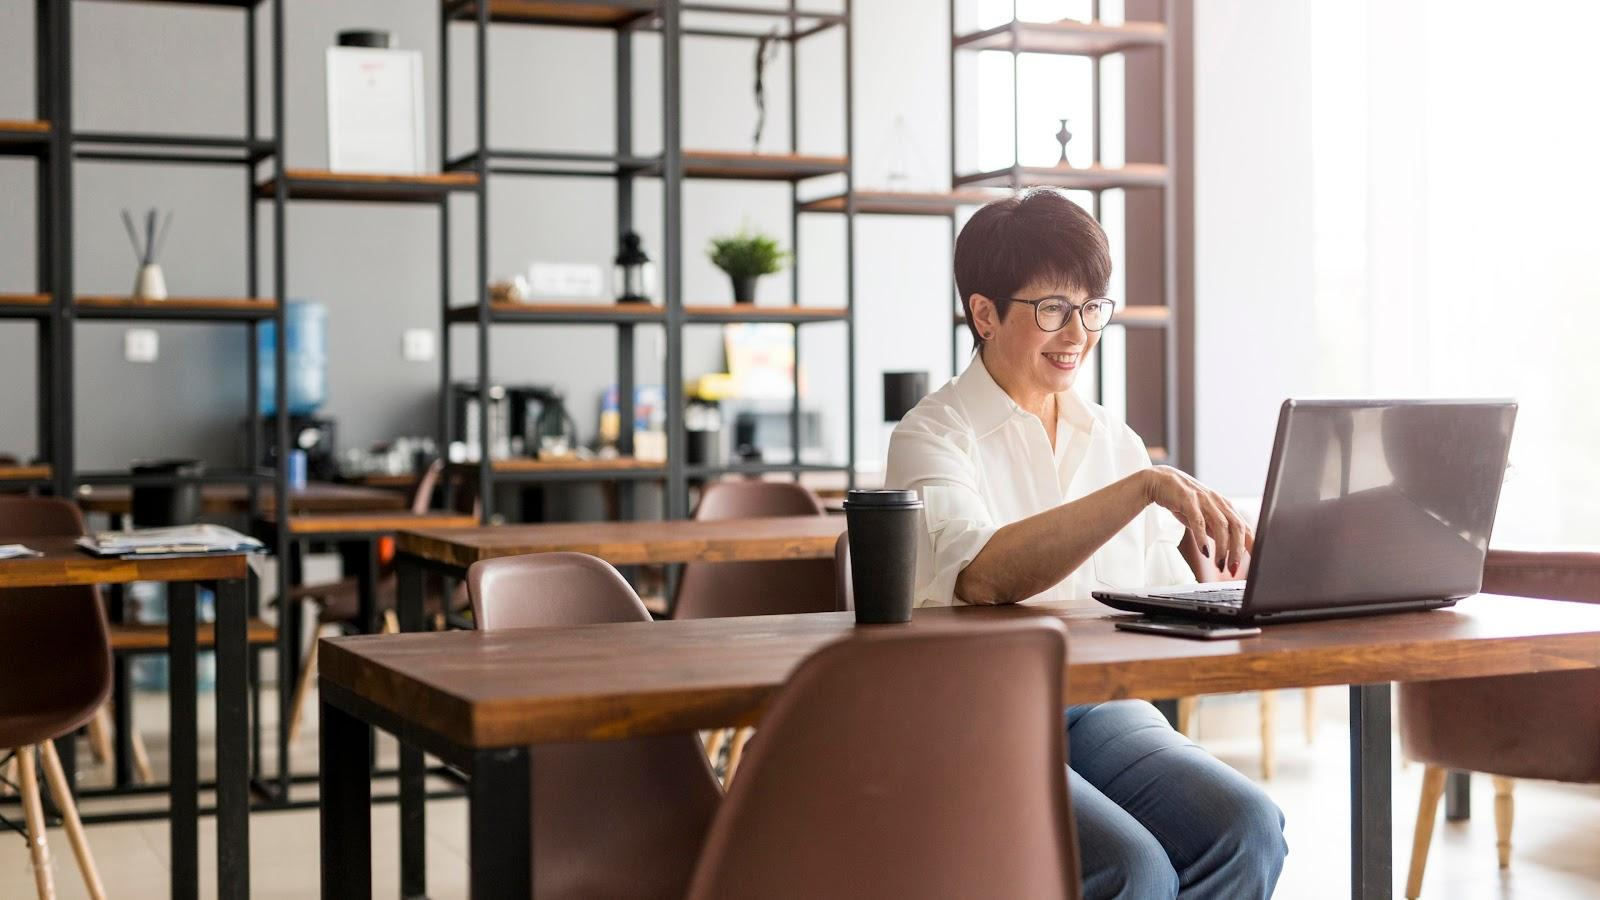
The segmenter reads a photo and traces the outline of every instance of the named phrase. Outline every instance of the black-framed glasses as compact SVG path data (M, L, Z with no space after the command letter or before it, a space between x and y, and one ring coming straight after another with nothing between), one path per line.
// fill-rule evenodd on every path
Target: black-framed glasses
M1017 298L1003 298L1011 302L1032 305L1037 326L1044 332L1054 332L1064 328L1074 311L1078 312L1085 331L1100 332L1110 323L1115 309L1115 302L1107 298L1093 298L1082 304L1074 304L1065 297L1050 296L1029 301Z

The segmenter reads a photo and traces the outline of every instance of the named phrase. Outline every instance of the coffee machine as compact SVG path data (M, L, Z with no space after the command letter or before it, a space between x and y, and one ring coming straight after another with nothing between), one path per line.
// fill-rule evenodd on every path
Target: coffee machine
M457 383L454 387L452 427L452 441L463 444L466 459L480 459L479 434L479 417L487 412L489 419L489 459L516 457L564 457L576 451L579 442L575 423L565 406L563 394L557 388L541 385L490 385L486 392L480 392L475 384Z

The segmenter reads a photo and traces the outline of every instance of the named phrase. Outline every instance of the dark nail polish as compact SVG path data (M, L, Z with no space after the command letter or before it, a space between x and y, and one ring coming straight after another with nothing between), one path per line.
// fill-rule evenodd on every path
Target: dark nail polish
M1203 556L1208 557L1210 556L1209 549L1206 545L1202 544L1201 547L1201 552Z

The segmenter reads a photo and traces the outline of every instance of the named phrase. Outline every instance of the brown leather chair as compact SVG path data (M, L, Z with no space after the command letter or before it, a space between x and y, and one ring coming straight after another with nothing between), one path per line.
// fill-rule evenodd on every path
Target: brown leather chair
M559 897L651 898L681 897L720 797L717 781L693 733L619 741L537 746L531 752L535 895ZM630 585L607 562L578 553L550 553L486 560L473 565L466 576L475 620L482 629L567 626L607 622L649 622L652 618Z
M108 698L112 687L111 656L106 615L96 590L90 586L0 590L0 684L8 687L0 692L0 750L14 751L36 884L41 899L55 896L36 763L41 762L90 896L105 896L59 757L52 741L87 724ZM80 511L74 504L58 499L34 497L0 497L0 544L47 536L77 537L86 533Z
M698 563L685 565L671 617L683 619L830 611L841 608L835 593L835 572L832 560L813 560ZM821 515L827 514L811 490L792 482L724 481L707 486L693 518L704 521L759 517Z
M690 889L693 900L732 898L960 898L983 897L1076 898L1081 892L1075 833L1067 794L1065 738L1062 725L1065 628L1053 617L1022 618L941 626L875 626L823 648L799 666L762 720L762 730L715 818Z
M1425 766L1406 897L1418 898L1438 805L1449 769L1494 775L1499 866L1509 866L1513 778L1600 784L1600 670L1582 670L1402 684L1399 689L1400 732L1404 754ZM1483 592L1600 604L1600 552L1490 550L1484 570Z

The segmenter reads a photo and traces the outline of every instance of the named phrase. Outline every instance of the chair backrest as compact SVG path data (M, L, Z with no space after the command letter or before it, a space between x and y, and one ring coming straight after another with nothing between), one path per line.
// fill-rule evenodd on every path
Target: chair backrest
M533 869L536 895L566 897L682 897L706 831L721 797L716 779L695 734L676 735L605 742L544 745L532 749ZM608 622L650 622L650 615L629 584L606 562L580 553L548 553L488 560L473 565L466 576L476 621L482 629L570 626Z
M1080 878L1065 775L1065 739L1062 712L1066 630L1052 617L1021 617L990 622L863 628L802 662L763 719L707 837L689 898L855 898L1078 897Z
M7 749L58 737L84 725L109 695L113 681L107 621L97 592L92 586L0 589L0 683L15 689L0 691L0 748ZM79 537L86 532L78 506L60 499L41 497L0 497L0 544L40 537Z
M410 511L414 514L422 514L428 512L432 505L432 500L445 465L443 459L435 459L424 471L415 486L410 498Z
M1511 550L1491 548L1486 557L1482 592L1568 601L1600 603L1600 552L1592 550Z
M828 560L693 563L685 566L672 612L673 618L703 618L831 611L842 608L835 593L834 564ZM811 490L792 482L726 481L707 485L694 517L698 520L720 520L758 517L823 515L827 514Z

